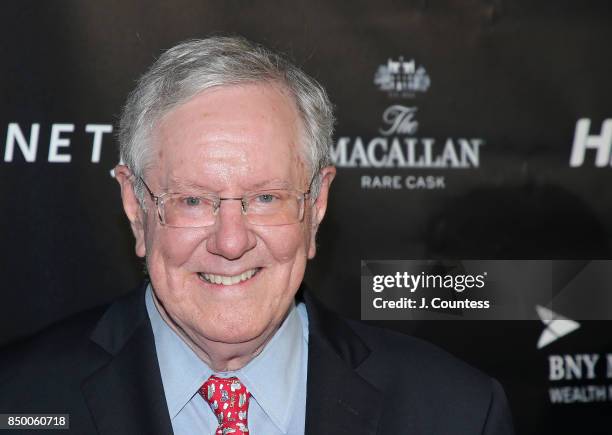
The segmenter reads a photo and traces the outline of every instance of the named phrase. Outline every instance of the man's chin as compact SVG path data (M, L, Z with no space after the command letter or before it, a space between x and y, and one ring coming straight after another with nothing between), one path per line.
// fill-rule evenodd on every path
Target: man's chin
M259 342L267 342L268 335L272 335L276 328L275 328L268 332L268 328L263 327L253 328L254 327L246 328L234 324L234 328L228 328L224 327L222 330L218 330L216 325L206 328L205 336L207 341L214 345L234 345L255 344ZM233 325L229 321L227 325Z

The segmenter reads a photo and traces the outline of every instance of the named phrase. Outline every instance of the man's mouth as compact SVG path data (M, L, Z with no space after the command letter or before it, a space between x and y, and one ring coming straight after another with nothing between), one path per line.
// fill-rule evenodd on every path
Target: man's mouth
M231 276L200 272L198 274L201 279L208 283L228 286L240 283L250 279L261 270L261 266L257 268L250 269L240 274Z

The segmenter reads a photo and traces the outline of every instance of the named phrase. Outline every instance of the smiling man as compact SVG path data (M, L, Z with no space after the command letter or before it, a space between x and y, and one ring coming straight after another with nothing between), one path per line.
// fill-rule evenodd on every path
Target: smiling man
M115 168L125 211L135 238L136 255L145 258L150 282L109 307L76 316L12 350L2 364L0 412L70 412L70 427L77 433L124 434L342 434L507 434L513 432L505 397L498 383L434 347L408 337L342 319L322 308L302 285L307 261L316 254L315 236L325 214L330 186L336 173L329 159L333 122L332 108L323 87L279 55L241 38L219 37L185 42L165 52L140 80L127 102L120 125L121 164Z
M116 167L116 176L121 185L124 206L135 234L137 255L145 257L151 280L155 305L166 323L214 370L227 371L241 368L260 352L287 316L303 277L307 260L315 254L314 236L325 212L328 190L336 170L331 166L311 170L304 162L299 115L288 91L279 84L247 83L206 89L161 117L157 123L149 152L156 157L145 167L133 162L135 175L129 166ZM148 193L142 202L135 194L134 183L143 183ZM313 198L309 180L317 176L318 194Z

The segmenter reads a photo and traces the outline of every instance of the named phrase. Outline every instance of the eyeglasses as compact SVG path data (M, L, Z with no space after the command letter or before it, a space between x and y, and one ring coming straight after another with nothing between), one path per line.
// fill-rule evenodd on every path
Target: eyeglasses
M240 201L243 215L248 223L261 226L277 226L297 223L303 221L304 215L306 198L310 195L312 184L317 174L315 173L306 192L290 189L272 189L246 193L241 197L221 197L217 195L208 193L195 195L179 193L163 193L159 195L154 194L142 177L138 177L145 187L157 207L158 216L161 224L169 227L186 228L198 228L214 225L222 201Z

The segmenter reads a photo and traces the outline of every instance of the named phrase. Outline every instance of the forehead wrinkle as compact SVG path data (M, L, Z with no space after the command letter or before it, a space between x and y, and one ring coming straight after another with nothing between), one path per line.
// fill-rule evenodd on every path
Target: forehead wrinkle
M241 123L234 123L232 117L216 120L210 119L215 117L215 107L203 107L204 110L183 110L186 118L181 121L182 126L198 120L207 119L211 124L199 135L188 137L189 128L178 129L179 133L168 131L172 115L185 108L182 104L165 114L162 121L157 125L156 138L158 165L165 167L166 177L167 187L173 190L188 189L199 191L212 192L233 189L243 189L247 191L269 187L301 189L308 180L308 161L304 152L303 122L294 100L282 86L265 86L259 90L273 89L282 99L271 107L272 114L288 103L291 113L289 118L283 117L280 125L275 117L268 113L257 112L259 128L268 129L267 134L249 134L249 130L243 129ZM282 126L290 131L288 140L283 148L275 151L276 157L268 156L266 164L275 167L281 154L289 158L290 166L276 179L265 179L260 181L248 176L260 171L262 175L269 170L255 171L259 167L260 159L254 159L258 164L256 169L251 163L251 151L264 145L267 138ZM202 160L213 178L211 179L194 167L186 175L173 171L174 166L182 166L194 160ZM198 146L193 152L192 158L174 158L174 153L168 151L185 141ZM216 91L208 90L211 98ZM184 105L188 106L193 102L187 101Z
M171 186L174 191L178 189L183 190L194 190L209 191L202 184L190 180L182 179L177 178L173 176L170 176L168 182L167 189Z
M243 186L246 191L250 191L262 189L275 189L277 188L284 189L296 188L300 186L294 186L293 183L285 179L279 178L270 178L272 179L267 179L251 184ZM181 179L171 176L168 183L167 189L169 189L171 185L173 191L194 190L204 192L214 192L215 190L206 187L202 184L191 180Z
M293 187L291 182L287 181L288 180L277 178L273 178L275 179L270 179L255 183L252 185L251 189L272 188L289 188Z

